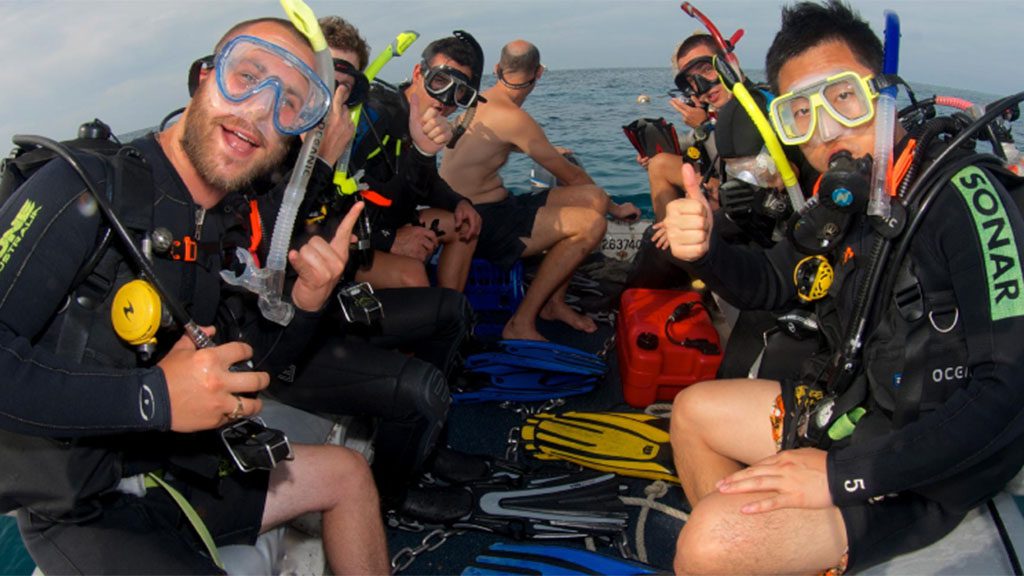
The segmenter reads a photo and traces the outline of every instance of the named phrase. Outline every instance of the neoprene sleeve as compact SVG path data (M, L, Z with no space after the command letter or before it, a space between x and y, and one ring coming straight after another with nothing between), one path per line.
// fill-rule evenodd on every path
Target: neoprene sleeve
M79 179L64 162L53 161L41 169L32 180L24 184L0 212L3 239L0 244L0 374L4 374L4 383L0 388L0 427L15 432L40 435L77 436L137 430L167 430L170 424L170 407L162 372L153 369L121 371L73 364L31 345L30 339L39 334L63 303L74 276L96 245L99 215L84 209L83 196L88 194ZM153 405L145 410L139 408L147 396ZM88 165L91 173L101 174L97 163Z
M776 310L794 302L797 297L791 276L792 270L798 258L788 242L781 242L769 250L731 243L724 240L719 232L721 227L716 220L711 234L709 250L702 258L692 263L681 265L707 284L710 289L734 306L743 310Z
M410 155L413 159L410 163L414 169L414 173L419 175L420 181L416 184L426 191L425 199L427 205L437 208L453 212L460 202L468 199L452 189L439 175L436 157L422 155L415 147Z

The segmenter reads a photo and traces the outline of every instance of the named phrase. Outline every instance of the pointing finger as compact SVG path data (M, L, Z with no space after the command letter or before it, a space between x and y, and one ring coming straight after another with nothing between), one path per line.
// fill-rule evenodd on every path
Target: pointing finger
M330 244L337 252L344 253L343 250L347 250L351 240L352 234L355 224L365 205L364 201L360 201L355 203L340 223Z

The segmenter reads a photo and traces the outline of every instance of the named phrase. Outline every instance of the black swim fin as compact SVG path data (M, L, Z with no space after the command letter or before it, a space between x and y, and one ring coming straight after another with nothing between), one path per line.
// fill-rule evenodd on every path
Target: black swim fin
M428 486L411 488L399 509L388 514L388 524L394 527L409 526L443 526L451 528L480 530L518 539L532 538L563 539L594 537L612 539L626 528L629 514L619 496L620 487L614 475L583 471L570 472L560 471L552 475L523 476L517 479L510 475L500 475L488 480L460 486Z
M637 576L657 573L655 569L646 565L609 556L586 550L564 546L541 545L525 543L512 543L494 542L462 571L461 576L493 576L515 574L543 576L554 575L606 575Z

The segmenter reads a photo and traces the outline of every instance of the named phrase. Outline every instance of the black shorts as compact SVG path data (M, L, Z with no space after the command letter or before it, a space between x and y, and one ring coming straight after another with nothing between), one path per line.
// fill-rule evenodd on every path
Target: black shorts
M18 512L18 525L27 550L44 574L152 573L175 574L209 574L222 572L206 554L206 548L176 503L162 488L150 488L143 498L117 493L104 497L103 514L83 524L53 523L24 510ZM169 482L185 496L202 519L217 545L253 544L260 531L269 481L269 471L256 471L246 474L236 473L221 480L218 493L189 487L173 479Z
M485 259L505 270L510 269L521 256L526 247L521 238L530 238L538 210L547 203L549 190L543 192L522 194L510 194L506 199L498 202L473 205L482 218L482 227L474 256Z
M966 513L949 510L938 502L912 492L906 492L885 497L881 500L840 508L847 534L848 549L847 572L859 571L932 544L951 532L965 517ZM795 426L800 414L814 405L813 394L798 390L799 379L784 379L781 383L781 403L785 412L781 420L782 428L780 442L786 447L792 447L795 436ZM776 417L777 405L773 410L773 424Z

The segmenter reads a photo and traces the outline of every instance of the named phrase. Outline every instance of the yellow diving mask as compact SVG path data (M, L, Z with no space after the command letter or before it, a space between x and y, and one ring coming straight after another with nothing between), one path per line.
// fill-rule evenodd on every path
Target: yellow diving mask
M892 84L884 77L862 76L851 70L833 75L809 85L776 97L772 100L769 110L772 124L781 142L786 145L797 145L806 143L812 138L819 123L820 110L824 110L830 117L844 127L854 128L870 122L875 114L874 102L880 90Z

